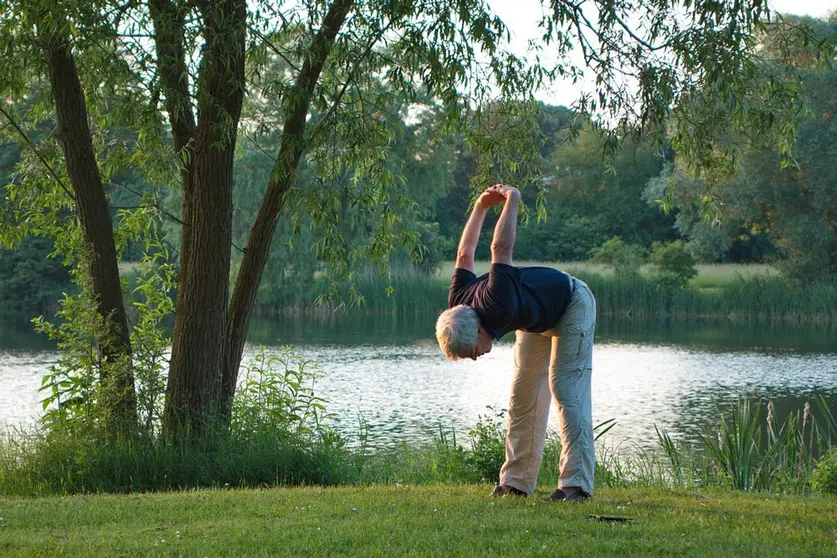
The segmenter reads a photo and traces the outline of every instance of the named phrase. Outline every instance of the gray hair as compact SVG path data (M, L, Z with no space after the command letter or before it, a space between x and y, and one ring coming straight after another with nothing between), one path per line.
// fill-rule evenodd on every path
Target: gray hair
M442 312L436 322L436 336L440 347L449 359L456 360L464 350L471 350L477 346L479 326L480 322L476 312L472 307L465 305L459 305Z

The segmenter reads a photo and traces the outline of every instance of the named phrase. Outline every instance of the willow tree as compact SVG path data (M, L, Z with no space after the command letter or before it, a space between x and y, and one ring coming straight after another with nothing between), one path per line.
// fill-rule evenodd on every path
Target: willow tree
M719 152L732 157L740 130L789 146L800 92L790 72L762 80L754 38L770 15L762 1L704 2L665 0L590 2L554 1L546 4L537 56L527 61L503 50L508 31L483 0L301 1L187 0L108 1L10 0L0 8L1 96L24 106L35 82L53 103L36 103L37 110L5 112L14 132L23 139L38 119L52 118L59 123L57 135L32 149L54 172L54 181L37 180L79 216L93 280L92 291L111 330L101 341L116 354L129 355L132 348L121 339L124 325L110 222L103 185L120 165L138 166L182 193L180 268L165 416L168 429L200 432L210 417L229 415L250 315L278 220L309 215L318 231L317 252L338 278L350 275L354 264L367 256L384 262L395 244L402 204L396 172L388 165L389 146L405 115L393 110L419 98L432 98L448 128L464 127L470 144L483 155L477 181L517 179L538 184L530 165L538 146L530 119L508 114L507 109L524 107L538 87L550 79L590 77L591 89L582 95L576 109L596 116L606 137L603 150L613 153L626 132L655 130L660 139L672 129L675 147L698 164L712 164ZM237 142L260 129L281 129L272 172L230 293L232 174ZM346 203L378 224L366 246L351 246L341 238L338 222ZM117 149L106 139L108 126L129 125L137 132L130 149ZM317 188L295 188L295 174L303 157L309 157L318 175ZM335 179L351 172L350 195L338 195ZM263 111L241 119L245 95ZM25 193L25 185L15 191L31 205L40 192ZM63 147L63 156L50 150L55 140ZM67 175L73 190L58 189ZM400 239L408 243L416 239L407 231ZM130 385L130 369L122 380Z

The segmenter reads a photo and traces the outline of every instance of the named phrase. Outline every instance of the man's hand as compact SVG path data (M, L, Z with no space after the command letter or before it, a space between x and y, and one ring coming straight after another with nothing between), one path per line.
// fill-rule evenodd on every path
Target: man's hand
M500 184L495 184L488 188L481 194L476 203L479 206L486 209L493 206L498 205L509 199L509 196L519 196L519 192L517 188Z
M519 198L520 192L516 187L498 184L490 187L488 190L497 193L501 196L506 200L511 196L518 196Z

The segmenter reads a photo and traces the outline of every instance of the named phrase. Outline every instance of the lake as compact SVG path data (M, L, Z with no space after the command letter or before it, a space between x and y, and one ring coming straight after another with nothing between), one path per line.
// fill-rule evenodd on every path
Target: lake
M604 439L605 446L656 446L655 424L676 438L695 443L698 433L717 425L718 408L727 407L740 396L775 401L777 419L801 407L815 395L822 395L837 414L837 331L832 328L778 328L707 321L683 323L600 320L594 352L593 391L594 422L616 419L616 425ZM268 352L279 352L286 344L295 353L320 363L315 392L329 400L328 410L335 415L336 427L349 436L355 436L362 421L368 429L370 444L379 447L405 442L428 443L441 427L455 432L462 441L481 414L489 414L486 405L501 409L506 405L512 370L512 335L507 336L479 361L447 361L433 339L433 316L418 320L364 317L321 319L257 319L252 323L246 359L262 346ZM44 370L58 358L55 350L46 340L24 329L0 326L0 425L26 426L36 421L40 410L38 390ZM553 409L549 426L557 427L557 416Z

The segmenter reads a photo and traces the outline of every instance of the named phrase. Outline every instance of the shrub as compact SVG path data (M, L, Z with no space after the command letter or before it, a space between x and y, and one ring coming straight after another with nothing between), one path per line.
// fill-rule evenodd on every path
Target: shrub
M813 472L813 489L824 493L837 494L837 447L834 447L821 459Z
M652 243L652 251L649 257L650 262L657 266L653 276L658 282L682 287L686 285L690 279L697 275L696 262L685 244L681 239L667 244L656 242Z
M498 477L500 469L505 459L505 409L498 410L492 407L487 407L491 414L478 416L477 424L469 432L472 449L465 462L470 466L477 475L479 480L485 480L494 481Z
M590 252L591 259L595 262L609 264L614 267L614 272L618 275L636 275L645 258L645 249L638 245L626 244L619 236L615 236L598 248L594 248Z

